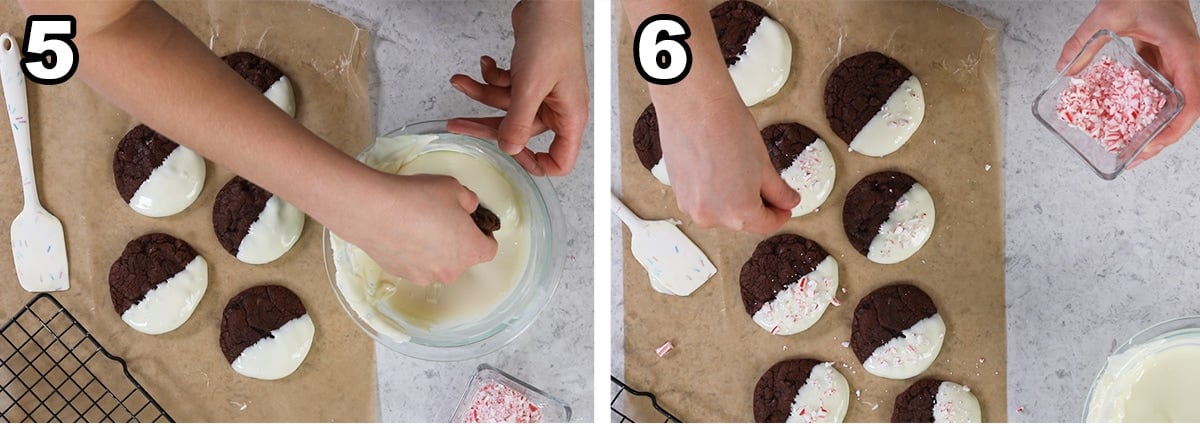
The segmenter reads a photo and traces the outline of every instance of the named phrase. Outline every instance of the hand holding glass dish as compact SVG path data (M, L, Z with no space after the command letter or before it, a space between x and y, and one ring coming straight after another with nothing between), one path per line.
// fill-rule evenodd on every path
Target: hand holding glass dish
M453 176L479 196L480 204L498 215L502 226L493 234L500 245L495 259L469 268L457 281L439 287L417 285L385 273L374 260L354 246L326 231L326 268L335 292L345 309L365 332L392 350L420 359L450 361L477 357L507 344L528 327L550 298L557 284L562 265L558 212L554 190L545 179L534 179L493 143L466 136L447 133L444 122L412 124L378 139L357 158L373 168L402 175L433 174Z

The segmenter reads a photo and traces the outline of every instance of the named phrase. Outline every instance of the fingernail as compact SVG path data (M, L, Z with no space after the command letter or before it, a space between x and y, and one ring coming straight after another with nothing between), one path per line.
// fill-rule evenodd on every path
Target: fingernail
M451 81L451 85L457 90L460 91L464 91L464 90L463 86L459 83L455 81Z
M505 152L506 154L513 155L517 154L521 152L522 146L516 144L504 142L499 142L501 150Z

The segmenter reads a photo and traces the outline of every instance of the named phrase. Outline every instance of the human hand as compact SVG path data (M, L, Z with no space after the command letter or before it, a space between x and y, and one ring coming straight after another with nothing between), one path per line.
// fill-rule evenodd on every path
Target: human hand
M454 75L449 82L458 90L476 101L508 112L504 117L451 119L447 128L452 132L498 141L499 147L509 154L532 175L567 175L574 167L588 119L589 95L582 40L581 7L579 1L541 0L522 0L513 8L512 17L515 42L510 70L499 68L493 58L486 56L480 59L483 84L463 74ZM553 130L555 135L548 152L534 152L526 147L530 138L547 130Z
M800 195L785 183L772 166L757 124L735 91L726 101L706 102L695 108L683 108L672 105L656 106L663 156L679 208L701 226L716 226L765 234L776 230L791 218L791 211L800 201Z
M342 213L326 223L334 233L363 250L388 273L422 286L435 282L452 283L470 266L493 259L497 251L497 242L479 230L470 215L479 205L478 196L452 177L431 175L400 176L377 172L370 181L357 181L346 200L356 207L341 207Z
M1200 51L1200 42L1189 4L1186 0L1155 1L1101 0L1064 46L1056 67L1061 71L1099 29L1109 29L1122 36L1133 38L1138 54L1176 86L1185 96L1185 104L1180 113L1128 167L1133 168L1161 152L1165 147L1175 143L1186 134L1200 117L1200 64L1196 56ZM1082 71L1083 65L1078 65L1076 69L1067 70L1069 75Z

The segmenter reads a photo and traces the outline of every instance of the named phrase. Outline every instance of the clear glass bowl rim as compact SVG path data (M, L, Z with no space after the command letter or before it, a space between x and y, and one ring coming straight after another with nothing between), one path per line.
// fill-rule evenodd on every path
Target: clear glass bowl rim
M1200 315L1189 315L1166 320L1148 327L1138 332L1116 348L1104 359L1104 364L1093 380L1084 403L1080 422L1087 422L1089 410L1099 384L1102 378L1108 370L1109 364L1108 358L1121 354L1133 347L1161 339L1166 339L1172 336L1185 333L1200 332Z

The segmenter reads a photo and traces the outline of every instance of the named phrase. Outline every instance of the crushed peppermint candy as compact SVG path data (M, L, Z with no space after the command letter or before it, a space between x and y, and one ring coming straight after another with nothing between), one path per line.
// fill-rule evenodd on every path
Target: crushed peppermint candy
M655 350L656 354L660 357L663 357L669 353L673 350L673 344L668 341Z
M1059 97L1056 109L1059 119L1083 131L1104 145L1109 152L1118 152L1127 146L1135 135L1152 123L1167 102L1166 95L1151 85L1151 81L1138 70L1120 63L1108 56L1104 56L1076 77L1071 78L1070 83Z
M534 423L542 421L542 411L523 394L506 385L498 383L488 383L481 386L473 398L470 409L464 422L471 423L486 423L499 422L522 423Z

